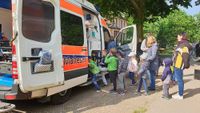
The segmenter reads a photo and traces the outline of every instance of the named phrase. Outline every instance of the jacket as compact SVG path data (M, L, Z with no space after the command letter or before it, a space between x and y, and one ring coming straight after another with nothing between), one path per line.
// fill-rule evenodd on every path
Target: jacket
M172 59L168 58L167 58L163 60L163 62L165 66L164 70L162 74L161 80L164 81L168 76L172 77L171 64L172 66Z
M134 59L130 59L128 63L128 67L127 68L129 72L136 72L138 69L138 65L137 67L138 64L136 60Z
M157 43L154 43L151 48L150 47L147 51L147 57L148 55L147 60L148 61L150 62L149 70L156 71L158 70L159 66L158 50L158 46Z
M128 61L127 59L129 58L124 58L119 60L118 72L119 74L127 71Z
M118 68L118 58L114 56L107 55L105 58L105 62L107 65L108 72L109 71L116 71Z
M101 71L100 70L99 68L93 60L90 60L89 65L89 69L92 74L97 74Z
M189 63L189 57L190 57L189 55L192 48L192 47L187 40L181 40L183 41L179 42L175 50L173 58L173 66L180 69L185 69L185 64L183 63L187 63L185 62Z
M139 76L143 76L147 71L149 67L150 63L146 60L144 62L140 63L138 74Z

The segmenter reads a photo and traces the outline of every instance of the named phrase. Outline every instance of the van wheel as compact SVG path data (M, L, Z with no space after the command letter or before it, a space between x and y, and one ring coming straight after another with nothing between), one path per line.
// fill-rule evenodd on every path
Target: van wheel
M51 96L50 103L54 105L57 105L62 104L69 100L69 98L71 94L71 89L67 89L69 90L66 90Z

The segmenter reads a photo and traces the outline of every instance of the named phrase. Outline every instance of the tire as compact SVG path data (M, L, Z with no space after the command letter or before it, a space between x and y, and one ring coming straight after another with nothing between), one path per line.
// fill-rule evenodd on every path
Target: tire
M71 95L71 89L69 89L64 91L63 91L59 93L52 95L50 99L50 104L57 105L62 104L68 101Z

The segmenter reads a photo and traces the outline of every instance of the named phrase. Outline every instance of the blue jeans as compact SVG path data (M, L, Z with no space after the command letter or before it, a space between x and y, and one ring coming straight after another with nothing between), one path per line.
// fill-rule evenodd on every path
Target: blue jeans
M145 79L141 77L140 78L140 79L138 87L137 92L140 92L142 87L142 83L144 88L144 89L147 94L148 91L147 86L146 79Z
M92 76L92 82L96 90L100 90L100 88L97 82L97 76L98 75L94 74Z
M174 70L174 75L176 82L177 80L178 86L178 92L180 96L183 96L184 91L184 87L183 74L183 70L175 67Z
M131 78L131 83L134 84L136 83L134 77L134 72L129 72L129 75L128 73L130 80Z
M151 89L155 90L155 81L156 71L152 70L148 70L150 71L150 84L149 89Z

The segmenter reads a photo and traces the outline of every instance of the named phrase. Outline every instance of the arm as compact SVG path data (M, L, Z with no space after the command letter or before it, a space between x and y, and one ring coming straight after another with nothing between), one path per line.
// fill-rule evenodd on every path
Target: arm
M110 55L108 54L105 58L105 63L107 64L111 62Z
M158 49L158 46L152 46L152 51L150 52L152 52L151 56L148 56L147 60L150 61L154 60L156 57Z
M146 46L146 39L142 41L141 47L140 47L142 51L147 51L148 49Z

